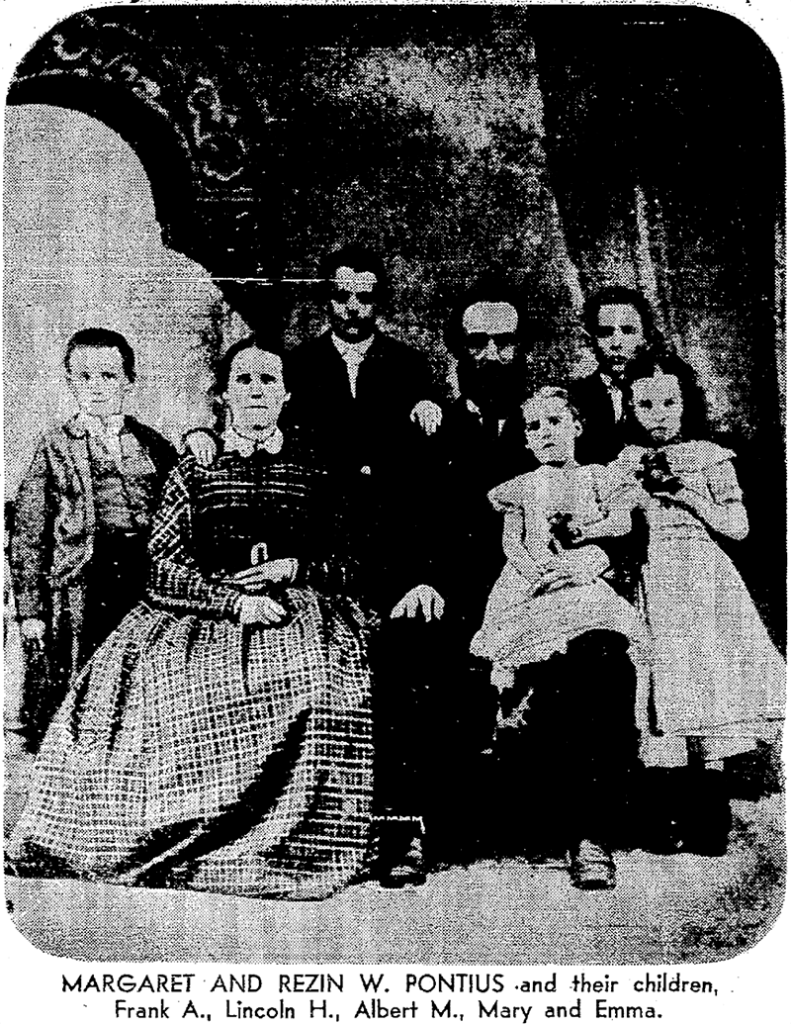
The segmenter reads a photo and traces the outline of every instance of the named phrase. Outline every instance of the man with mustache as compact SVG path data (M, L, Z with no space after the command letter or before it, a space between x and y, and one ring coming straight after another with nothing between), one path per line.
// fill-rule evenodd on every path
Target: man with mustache
M446 345L456 359L460 397L446 410L443 423L436 435L436 447L444 446L442 457L447 466L452 507L459 511L463 550L446 568L452 579L457 576L463 564L463 578L458 578L465 618L470 618L471 634L478 627L488 594L502 566L501 521L486 497L492 487L530 468L520 409L526 386L524 314L517 298L502 282L488 281L475 286L453 309L446 332Z
M488 278L464 293L451 310L445 330L445 344L456 361L459 397L444 408L442 422L435 434L425 439L435 468L426 491L435 522L427 524L432 533L436 586L446 599L444 660L438 670L435 691L442 692L442 679L452 688L441 716L445 766L444 773L435 768L432 779L440 796L431 807L429 836L441 861L491 853L494 830L500 839L501 821L493 805L492 758L480 755L490 745L496 714L496 692L489 684L488 667L469 655L469 642L483 619L487 598L503 566L502 519L487 499L490 489L530 468L520 409L527 379L525 318L517 295L501 280ZM492 829L482 825L481 814L491 817Z

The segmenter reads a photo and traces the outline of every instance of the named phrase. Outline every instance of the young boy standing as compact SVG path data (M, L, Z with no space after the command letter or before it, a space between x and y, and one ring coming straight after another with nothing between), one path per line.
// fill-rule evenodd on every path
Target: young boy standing
M147 543L151 516L167 475L177 459L173 446L158 432L123 413L124 401L135 380L135 351L120 333L91 327L77 332L68 342L64 360L68 384L79 406L79 413L41 438L29 469L19 488L10 556L22 636L28 649L39 648L47 665L47 692L29 692L38 688L27 683L23 704L29 740L35 744L49 723L72 673L76 672L144 594L148 566Z

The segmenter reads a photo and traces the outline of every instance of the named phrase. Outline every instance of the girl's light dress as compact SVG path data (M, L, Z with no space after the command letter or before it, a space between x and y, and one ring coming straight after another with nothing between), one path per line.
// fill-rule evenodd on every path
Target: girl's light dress
M525 555L535 563L535 571L527 575L509 559L489 596L483 623L471 642L471 653L503 666L512 667L545 660L556 654L565 654L569 641L591 630L610 630L623 634L632 641L630 652L635 657L645 637L645 630L635 610L601 578L585 585L569 585L540 594L540 582L543 571L560 557L576 553L559 548L551 532L551 519L557 514L569 513L578 521L589 523L603 520L601 489L608 478L602 466L573 466L562 468L545 466L499 485L489 493L489 499L495 508L505 513L519 512L525 523Z
M677 505L666 506L645 491L636 477L647 449L629 445L609 470L612 503L643 508L649 527L648 554L641 581L641 602L653 642L650 672L639 674L637 717L642 736L643 762L667 767L687 763L688 737L695 737L705 760L715 760L751 749L758 738L775 738L783 711L785 667L737 570L700 519ZM741 501L742 497L732 462L733 452L708 441L671 444L665 448L670 470L689 489L722 505Z

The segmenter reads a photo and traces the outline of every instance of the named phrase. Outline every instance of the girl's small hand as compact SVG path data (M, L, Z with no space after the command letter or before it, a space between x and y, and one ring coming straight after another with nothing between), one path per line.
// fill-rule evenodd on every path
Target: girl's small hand
M557 513L549 520L550 526L550 532L555 541L555 546L556 550L570 547L578 543L581 538L581 533L579 525L574 521L573 516L569 513Z
M569 542L571 546L575 547L588 540L588 529L592 524L577 520L572 520L568 526L568 532Z

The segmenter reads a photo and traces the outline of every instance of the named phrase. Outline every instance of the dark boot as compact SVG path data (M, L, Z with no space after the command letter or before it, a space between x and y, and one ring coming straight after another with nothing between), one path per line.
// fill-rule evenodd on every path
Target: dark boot
M383 888L399 889L408 885L417 886L424 884L426 880L426 874L423 844L423 819L412 817L383 816L376 822L374 862L372 876Z
M732 819L724 772L702 768L689 769L693 776L684 824L682 847L683 851L709 857L723 856L727 853Z
M727 851L732 818L723 773L695 766L666 769L651 768L645 770L644 834L641 846L649 852L659 854L692 853L707 856L723 856Z
M616 885L616 866L611 853L606 848L587 839L583 839L573 845L568 854L569 862L569 872L572 885L576 888L589 891L614 889Z

